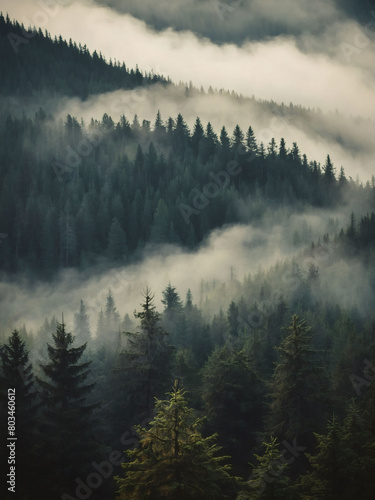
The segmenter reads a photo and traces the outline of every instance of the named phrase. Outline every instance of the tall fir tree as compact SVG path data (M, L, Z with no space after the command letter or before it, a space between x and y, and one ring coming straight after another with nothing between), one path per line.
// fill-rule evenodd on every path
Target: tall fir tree
M124 332L126 339L126 347L118 355L116 370L118 379L125 379L129 401L131 401L133 415L142 418L149 418L152 413L154 398L162 395L170 382L172 355L172 348L167 341L168 334L160 325L160 315L155 309L154 296L148 286L143 293L144 300L141 312L135 312L135 317L140 320L140 332Z
M53 345L48 344L48 350L49 362L41 366L43 378L37 378L44 408L41 423L43 431L43 438L41 442L41 452L43 466L44 492L52 497L74 490L76 477L84 474L89 467L91 456L96 451L95 435L91 417L92 410L98 405L86 404L86 397L92 391L94 384L85 384L89 371L90 362L78 364L86 348L86 344L79 347L73 347L74 338L72 334L65 331L65 323L57 323L56 333L52 334Z
M278 348L279 358L276 364L271 385L272 394L270 422L270 433L282 440L295 439L305 447L313 443L313 430L317 429L322 422L328 391L328 383L324 371L317 363L316 353L311 346L310 328L306 326L305 321L299 319L297 315L293 315L290 325L286 329L287 335Z
M74 315L74 330L76 338L78 339L80 343L88 343L91 339L91 334L89 322L89 318L87 313L85 303L81 299L80 304L79 312Z

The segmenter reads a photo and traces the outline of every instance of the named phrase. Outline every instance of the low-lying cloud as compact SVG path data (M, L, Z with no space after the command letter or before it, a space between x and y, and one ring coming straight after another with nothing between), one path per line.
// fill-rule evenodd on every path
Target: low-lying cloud
M323 164L329 153L339 174L340 166L344 167L346 174L355 178L359 176L362 181L370 180L374 172L373 158L375 153L375 146L372 138L375 133L375 121L367 119L348 117L339 113L326 113L286 106L280 106L270 102L260 102L253 99L236 97L219 93L209 94L191 90L187 92L184 85L177 87L157 84L149 88L141 88L129 91L117 91L91 97L84 102L77 98L57 101L44 101L44 106L58 118L64 119L68 113L88 123L92 117L100 120L104 113L108 113L117 122L123 113L131 122L135 113L141 122L144 118L153 124L158 110L166 121L170 116L174 118L181 113L192 131L195 120L199 115L204 127L209 121L218 135L223 124L230 135L238 123L245 133L251 125L259 143L263 142L266 147L273 136L278 144L282 136L286 140L287 147L292 148L293 141L297 143L302 154L306 154L309 161L316 161Z
M85 302L90 319L92 332L96 331L96 322L101 308L105 308L107 294L110 288L122 318L127 313L133 318L133 311L140 309L142 291L149 286L155 294L155 304L160 312L163 308L161 302L162 292L170 281L184 300L188 288L192 291L195 304L200 305L208 315L217 314L220 308L226 310L234 295L228 287L226 295L201 289L201 281L212 283L228 283L233 269L237 279L241 281L245 275L254 274L261 268L265 270L276 264L285 262L300 253L302 247L295 247L293 241L295 231L308 233L308 239L315 240L327 231L328 219L337 215L339 227L346 226L350 213L342 215L316 210L289 216L276 224L265 217L261 226L243 225L234 225L213 231L196 251L188 251L176 245L149 246L144 250L142 259L136 263L118 268L113 268L104 263L86 271L71 269L64 270L49 283L34 281L30 283L21 277L15 282L5 282L0 283L1 323L3 332L8 335L12 328L20 328L24 323L27 329L36 332L45 318L54 315L60 320L62 312L68 329L72 330L74 325L73 318L82 298ZM370 288L366 274L360 263L342 263L335 259L334 266L326 269L326 251L323 259L317 255L314 262L321 270L322 285L320 300L333 298L344 306L356 305L360 310L365 307ZM250 303L257 299L256 295L244 299ZM357 290L358 294L348 293L353 289ZM280 282L277 287L285 286Z

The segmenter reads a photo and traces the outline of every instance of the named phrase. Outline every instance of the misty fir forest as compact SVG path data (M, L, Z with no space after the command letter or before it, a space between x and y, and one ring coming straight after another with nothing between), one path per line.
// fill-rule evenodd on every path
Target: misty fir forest
M230 499L241 500L374 500L375 496L375 179L372 118L338 109L329 111L298 100L288 103L227 88L213 77L211 86L201 85L191 61L191 80L186 82L146 65L126 63L133 46L124 46L121 62L92 41L90 47L66 36L56 14L45 27L32 27L4 11L0 17L0 264L1 498L24 500ZM169 26L182 38L187 25L173 25L173 10L161 20L149 13L144 22L152 24L147 36L172 36ZM240 41L232 40L227 27L201 33L203 44L242 43L246 33L239 28ZM347 23L366 24L367 11L344 1ZM125 2L106 2L101 11L122 18ZM282 24L274 24L264 36L281 36ZM129 15L144 19L131 1ZM255 43L265 43L259 25ZM60 5L61 16L75 7ZM302 38L291 27L288 35ZM360 62L366 53L354 53Z

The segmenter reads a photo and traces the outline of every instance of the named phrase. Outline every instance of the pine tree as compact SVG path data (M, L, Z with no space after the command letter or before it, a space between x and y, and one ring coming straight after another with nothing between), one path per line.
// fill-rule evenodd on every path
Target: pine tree
M281 138L280 142L279 151L279 155L280 159L285 160L286 160L287 156L287 152L286 148L285 139L283 138Z
M120 321L120 316L117 310L111 289L109 289L108 294L106 300L106 304L104 316L105 325L108 331L117 331Z
M255 430L260 427L265 410L264 398L265 394L265 386L263 382L254 371L247 355L243 350L238 351L229 346L217 347L209 357L202 371L203 380L202 387L202 397L212 429L218 432L221 445L225 447L226 451L232 455L236 463L242 463L252 447L256 444Z
M165 137L166 131L165 127L162 122L160 110L158 110L154 125L154 135L156 139L157 142L162 141Z
M272 500L283 499L287 500L286 489L288 485L289 481L286 475L288 464L280 452L278 443L276 438L271 437L269 442L263 442L262 445L265 449L263 455L254 455L259 464L253 465L253 470L250 478L248 482L250 493L242 497L240 495L237 500L245 499L252 500Z
M268 155L268 157L274 159L276 156L276 151L277 147L276 142L274 138L272 138L268 145L267 149Z
M96 331L96 338L95 336L96 341L103 341L106 334L106 323L105 321L103 309L101 309L98 316Z
M162 292L163 298L161 301L164 304L166 313L167 312L171 312L174 310L181 310L182 308L182 302L178 293L177 291L176 293L176 288L172 286L170 282L169 281L168 285L164 291Z
M14 435L17 439L16 446L16 491L20 498L27 498L38 482L37 474L41 471L37 471L38 443L39 438L37 429L38 419L38 410L40 405L37 401L37 394L34 377L29 359L29 354L18 331L14 330L9 338L8 343L3 345L0 350L1 370L0 380L1 386L0 396L3 401L7 401L9 396L14 396L15 411L9 410L7 424L15 427ZM6 416L2 414L2 420L0 424L1 434L4 440L8 433L8 429L5 429ZM1 469L9 471L9 464L4 463L6 457L4 452L1 457Z
M240 480L229 475L230 466L220 464L229 457L216 456L221 449L215 444L216 435L203 438L199 430L203 423L203 419L196 419L192 409L188 407L184 391L178 388L176 381L172 392L168 394L170 400L156 400L154 419L150 423L148 429L140 427L137 429L140 440L137 449L127 451L128 461L122 465L125 472L125 478L115 477L119 488L117 500L174 499L178 498L184 500L197 498L210 500L230 498L239 489Z
M187 311L191 311L193 304L193 300L192 293L190 289L191 288L189 288L186 295L185 306L185 307Z
M194 155L196 157L198 156L200 143L204 136L204 130L200 120L198 116L197 118L194 127L193 136L192 134L191 140L191 144Z
M238 124L237 124L234 129L233 134L231 140L231 144L232 150L236 152L241 153L243 152L244 142L244 136L243 132L239 126Z
M84 343L88 343L91 339L91 333L89 323L89 318L86 312L86 307L82 299L80 302L80 307L78 313L75 314L74 319L74 331L76 335L80 342Z
M155 213L151 229L151 241L155 243L164 243L169 242L170 236L170 214L165 201L161 198L158 203Z
M127 246L126 237L125 233L116 217L114 217L111 224L109 231L108 237L107 254L112 261L120 263L124 261L126 257L127 251Z
M335 180L335 174L334 167L331 161L330 156L331 155L327 155L326 161L323 168L324 173L324 177L328 183L333 183Z
M229 334L232 338L238 336L239 320L238 322L239 314L238 306L232 301L229 306L227 314L227 317L229 329Z
M248 149L248 151L252 153L252 154L256 154L257 152L257 144L256 140L255 135L251 126L250 125L246 134L246 145Z
M296 439L301 442L303 446L308 446L312 440L312 430L317 428L322 419L322 415L328 392L328 385L322 368L318 366L315 360L317 354L311 347L311 339L309 335L310 328L305 325L305 321L300 321L297 315L293 315L290 326L285 329L289 333L278 348L279 358L275 368L271 385L272 393L270 428L271 434L281 439Z
M160 326L160 314L155 311L154 297L148 287L143 294L144 300L141 312L135 312L135 317L140 320L140 331L135 333L125 332L127 340L126 348L118 356L117 367L118 377L126 377L129 390L129 396L132 401L133 409L133 416L137 410L141 416L149 418L152 411L154 398L162 395L170 381L171 359L172 349L167 342L168 333Z
M329 500L350 500L356 497L369 500L375 497L375 485L373 479L373 473L375 465L375 453L373 435L367 428L366 417L359 406L353 400L348 408L344 422L341 425L335 416L327 423L325 434L315 434L317 445L317 450L315 454L307 454L312 470L301 477L296 489L307 495L302 495L303 499L319 500L323 498Z
M301 477L299 488L302 492L306 491L309 496L301 498L308 498L312 500L319 500L323 498L329 500L339 500L349 498L344 496L345 488L345 474L347 473L342 444L342 430L337 418L333 417L327 424L327 434L315 434L317 441L317 454L313 456L308 454L309 461L313 472Z
M44 407L42 420L43 432L40 453L43 458L45 489L50 496L59 495L73 488L75 478L84 472L90 461L91 455L95 448L94 431L91 424L90 414L96 405L85 404L86 397L93 388L94 384L84 384L89 374L89 366L91 362L78 363L85 350L86 344L79 347L72 347L74 340L73 334L65 332L65 323L57 323L56 333L52 335L54 345L48 344L49 363L41 365L43 379L37 378Z
M218 142L218 138L210 122L207 123L206 129L206 133L203 137L200 144L200 153L199 157L204 165L215 152Z

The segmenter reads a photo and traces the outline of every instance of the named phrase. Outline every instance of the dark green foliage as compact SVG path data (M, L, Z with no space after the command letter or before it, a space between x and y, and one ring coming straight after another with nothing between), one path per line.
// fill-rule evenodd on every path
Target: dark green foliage
M203 369L202 397L211 428L218 432L220 442L224 447L227 453L231 455L237 465L245 462L256 442L256 429L260 429L265 413L265 384L254 371L248 357L244 351L239 351L227 346L216 348L209 358Z
M38 379L43 406L43 414L41 422L43 437L38 445L39 452L43 458L44 473L42 477L43 489L51 495L59 495L72 489L74 485L74 479L79 475L84 473L89 463L89 457L99 449L93 440L94 431L91 414L96 405L86 403L87 395L93 390L93 384L85 384L89 371L90 362L79 363L87 344L77 347L72 347L74 340L73 334L65 332L65 323L58 323L56 331L52 336L53 340L53 345L48 344L48 350L49 362L40 366L44 377Z
M91 333L89 324L89 320L88 316L86 312L86 307L82 299L80 302L80 307L78 313L75 314L74 319L74 326L75 324L74 331L76 337L80 343L86 343L90 341L91 337Z
M9 464L5 462L5 456L6 444L11 444L5 439L9 436L6 424L15 427L14 435L17 439L16 446L15 464L16 470L16 490L20 498L26 498L29 484L34 486L38 484L36 461L38 457L37 447L40 437L38 430L38 413L40 404L38 400L34 377L29 359L29 354L24 341L17 330L14 330L7 343L0 347L1 369L0 373L1 393L0 391L1 405L7 406L9 396L14 400L14 410L9 413L1 412L2 419L0 423L1 435L4 440L4 451L1 455L1 469L9 472ZM12 498L13 493L6 492L2 498ZM0 487L6 491L5 480ZM7 415L9 419L5 420Z
M86 269L105 256L110 263L120 264L137 259L147 243L170 243L196 247L210 231L227 223L248 223L261 218L271 206L277 211L286 207L299 210L301 206L337 206L349 194L374 201L374 187L358 185L352 181L335 180L333 165L329 156L323 168L314 161L301 160L301 153L296 143L288 150L283 139L278 149L274 138L269 142L266 153L264 144L258 145L253 129L249 126L245 135L237 124L230 138L225 127L221 129L220 140L209 122L205 125L197 117L191 133L182 113L163 121L159 111L153 125L139 117L121 116L117 124L107 112L101 119L86 124L80 118L68 114L64 123L59 122L41 108L34 114L27 112L22 116L8 108L7 97L22 91L22 96L34 94L36 98L44 99L44 87L57 96L79 96L84 99L92 94L122 88L130 89L159 82L167 84L161 77L142 75L138 69L129 71L124 65L108 63L99 54L90 55L86 47L79 47L60 38L52 41L49 36L38 32L14 52L7 36L10 32L22 37L21 27L0 16L1 83L4 111L0 119L0 226L1 230L0 259L1 269L8 273L21 271L36 272L45 279L50 279L63 267ZM373 242L373 222L369 215L360 228L361 237L355 240L357 244ZM239 202L252 205L252 210L238 210ZM233 175L227 174L228 165L239 173ZM26 81L26 85L18 86L18 81Z
M150 250L156 254L188 248L192 255L213 230L231 224L249 224L260 233L277 226L286 231L296 257L242 278L233 267L219 271L227 273L228 281L202 281L198 299L188 290L185 303L171 281L162 292L163 312L159 313L147 288L140 312L135 313L138 329L128 315L120 316L110 289L103 304L91 300L107 290L96 290L93 282L73 319L78 347L73 347L74 337L50 315L36 333L27 333L25 326L6 340L6 325L1 325L1 397L4 402L9 385L17 389L17 499L77 498L77 477L84 482L100 461L108 463L102 487L89 494L91 499L112 500L115 495L111 451L128 449L125 478L117 480L121 498L215 498L308 500L374 498L375 374L375 318L373 310L375 237L375 178L363 185L346 177L343 167L337 177L329 154L324 165L308 160L295 141L290 145L262 134L264 144L249 126L229 133L223 125L218 136L210 123L187 122L184 116L162 117L159 110L153 123L139 115L121 115L117 122L107 113L86 123L70 113L62 120L55 119L55 102L72 97L85 101L92 94L124 89L172 84L163 78L128 69L61 37L51 41L49 33L31 32L27 41L20 25L0 17L0 265L5 291L18 277L31 295L44 289L34 279L49 280L70 274L66 267L84 271L83 278L103 269L132 265ZM339 290L337 299L327 295L326 282L340 277L341 264L355 270L363 263L363 293L356 302L355 289ZM236 473L248 479L247 485L230 477L219 456L213 435L206 439L205 432L215 435L232 460ZM308 217L317 209L330 216L318 242L314 241ZM189 394L190 409L181 390L175 386L168 401L153 400L162 397L175 377L182 381ZM98 315L96 337L92 338L87 311L90 304ZM341 231L333 213L355 210ZM307 110L290 106L288 112L297 122ZM271 114L283 116L285 105L267 104ZM245 106L260 104L233 93L231 97ZM292 454L288 443L296 443L308 453ZM132 284L121 292L121 299L133 296ZM192 288L202 269L191 269ZM294 314L284 339L281 326ZM186 88L186 97L199 95L192 85ZM121 314L130 313L128 303L119 304ZM6 431L6 415L1 414L1 430ZM40 384L35 384L29 359L32 363ZM11 310L17 322L24 312ZM293 224L305 212L304 224ZM193 415L208 416L201 435L203 420ZM139 444L133 424L139 424ZM331 413L338 414L324 428ZM252 477L246 463L254 463ZM268 419L264 401L270 401ZM311 330L297 318L303 316ZM293 226L280 224L291 219Z
M160 326L160 314L156 312L153 301L154 297L147 287L143 295L142 311L135 313L135 317L140 320L140 332L124 332L126 337L126 347L119 353L116 368L118 381L122 385L121 378L127 389L131 403L132 416L136 415L140 418L150 418L152 411L154 398L162 395L170 382L170 374L172 358L172 348L167 342L168 333Z
M317 446L317 452L313 455L308 455L312 471L301 478L299 486L299 490L303 499L319 500L323 498L329 500L349 500L357 496L367 500L374 498L375 490L373 475L375 464L375 454L373 434L368 432L364 416L358 406L353 402L348 409L347 416L341 425L335 416L328 422L325 434L316 434Z
M109 231L107 252L108 258L112 261L116 263L120 263L124 262L127 253L126 236L116 216L112 221Z
M245 499L252 500L284 500L292 499L287 489L289 482L286 473L288 466L287 460L283 456L279 449L279 445L276 438L271 437L270 441L262 444L265 449L263 455L254 455L258 463L253 466L252 473L248 481L249 489L249 494L240 495L237 500Z
M95 51L91 55L86 46L78 45L71 40L67 42L60 37L52 40L49 34L34 29L24 37L23 29L29 30L29 26L25 26L5 20L3 16L0 16L0 39L3 71L0 72L0 87L2 96L13 94L24 96L46 89L54 95L61 95L78 96L85 99L92 94L112 91L121 88L130 89L140 85L158 82L166 83L165 79L157 75L151 76L142 74L138 68L129 70L124 64L107 62L103 56ZM74 123L70 122L71 126L66 130L69 134L74 131ZM26 82L22 87L18 85L20 81Z
M241 483L239 479L229 475L230 465L221 465L228 457L217 456L221 448L215 444L216 439L215 435L204 438L200 432L202 420L194 416L194 411L189 407L185 398L185 391L180 390L176 381L172 392L168 394L170 400L157 400L155 407L155 416L147 428L138 427L137 432L140 439L137 449L127 451L128 461L124 463L125 478L116 477L119 488L117 499L156 499L218 499L233 498Z
M278 348L279 358L276 364L271 387L272 392L270 428L270 432L281 440L286 439L290 440L296 439L305 446L312 442L312 432L321 424L324 417L325 400L328 394L328 384L323 369L318 365L315 352L311 347L311 337L308 333L310 329L305 325L305 321L301 321L295 314L286 330L289 333Z

